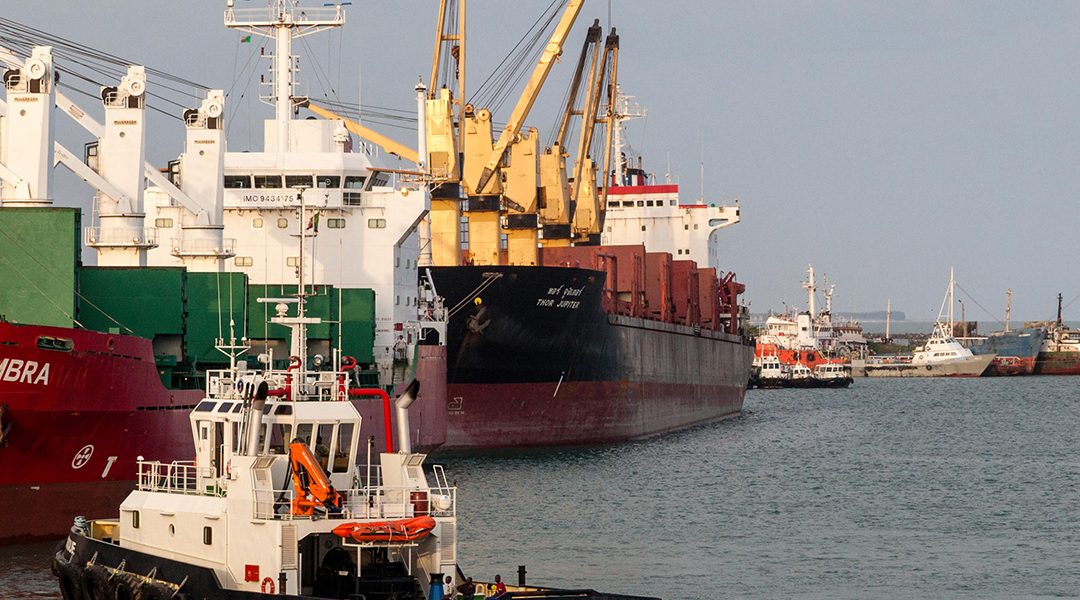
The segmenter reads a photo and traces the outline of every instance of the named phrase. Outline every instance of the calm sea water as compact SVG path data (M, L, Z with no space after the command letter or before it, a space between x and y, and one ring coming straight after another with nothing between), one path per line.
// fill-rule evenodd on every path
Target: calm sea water
M1080 417L1080 378L1037 378L957 380L860 380L849 390L767 390L749 392L743 417L641 442L594 448L507 453L484 457L450 456L440 458L460 487L461 534L460 559L467 573L486 579L498 573L515 582L517 564L527 565L529 582L682 599L729 598L1006 598L1080 597L1080 462L1074 437ZM0 597L45 597L52 588L47 561L51 544L0 549Z

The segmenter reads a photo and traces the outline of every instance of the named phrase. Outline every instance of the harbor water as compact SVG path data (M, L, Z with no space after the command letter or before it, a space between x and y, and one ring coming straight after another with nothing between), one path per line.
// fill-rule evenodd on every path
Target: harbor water
M1080 593L1080 532L1073 519L1080 504L1080 463L1073 433L1080 416L1076 377L1028 377L1008 379L857 380L850 390L751 390L741 417L635 443L589 448L441 457L449 477L459 485L462 568L476 578L489 580L497 573L513 584L518 565L527 565L528 582L679 599L732 598L988 598L1073 597ZM58 598L48 565L51 543L0 548L0 598Z

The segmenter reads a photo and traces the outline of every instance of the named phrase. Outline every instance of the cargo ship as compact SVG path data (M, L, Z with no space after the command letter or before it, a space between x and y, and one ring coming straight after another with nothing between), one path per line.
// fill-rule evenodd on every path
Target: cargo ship
M426 451L439 446L445 437L445 341L442 303L417 271L419 252L417 226L429 204L422 185L402 179L372 144L356 143L342 122L295 119L293 37L344 25L344 7L306 7L280 0L259 8L227 8L225 27L266 38L274 49L267 100L276 114L265 122L263 152L226 151L224 92L205 88L198 106L182 111L186 150L164 170L146 162L149 100L169 90L153 83L161 74L137 65L123 65L119 81L104 81L97 106L78 105L65 94L57 71L97 78L79 69L105 59L114 73L119 61L25 26L0 55L5 66L4 135L0 141L0 165L5 169L0 199L0 349L0 488L10 515L32 513L33 519L4 519L0 525L0 542L61 534L68 527L75 495L90 509L117 504L133 486L138 455L188 461L195 450L176 423L207 383L207 370L227 367L238 345L251 350L236 360L252 362L261 354L277 369L302 361L313 371L349 370L356 382L392 394L415 376L425 387L409 408L416 448ZM308 287L308 312L324 322L311 329L306 349L291 348L287 330L269 323L273 298L295 294L302 265L316 282ZM54 206L52 183L54 160L94 188L93 211L84 224L80 210ZM383 403L376 394L350 398L364 420L363 438L385 448ZM56 139L57 121L70 117L92 137L79 158ZM82 245L96 253L96 267L82 264ZM55 57L77 57L54 65L54 51L37 40L58 44ZM304 239L307 250L296 253L296 238ZM305 191L308 210L300 209Z
M524 126L527 114L562 48L582 2L571 0L559 15L537 21L553 24L550 36L529 33L539 59L501 134L493 135L491 111L464 99L464 27L440 18L428 103L428 161L433 174L443 174L431 193L432 285L448 306L446 450L609 443L637 439L740 414L753 356L753 342L746 332L739 296L744 290L734 273L709 262L715 230L738 222L739 207L680 200L678 183L655 181L621 142L623 121L633 116L615 76L620 40L613 27L605 37L597 20L588 28L553 142L541 149L538 130ZM497 72L492 79L513 80L517 75Z
M730 279L719 293L715 276L672 258L666 253L646 253L643 246L599 247L568 248L544 256L551 266L432 267L434 284L450 305L462 307L450 315L448 330L447 434L443 449L460 449L604 443L637 439L740 413L753 355L753 343L742 330L735 302L740 286ZM613 272L590 261L616 254L644 259L643 280L625 277L639 292L619 284ZM659 301L674 308L666 315ZM697 292L698 276L707 283Z
M1045 330L1041 328L1021 328L1023 329L992 333L984 338L974 340L968 347L976 355L991 354L995 355L983 376L1000 376L1031 375L1035 373L1037 365L1037 358L1044 342Z
M1066 326L1062 318L1062 294L1058 293L1057 319L1047 327L1040 347L1035 368L1035 374L1054 375L1080 375L1080 334Z

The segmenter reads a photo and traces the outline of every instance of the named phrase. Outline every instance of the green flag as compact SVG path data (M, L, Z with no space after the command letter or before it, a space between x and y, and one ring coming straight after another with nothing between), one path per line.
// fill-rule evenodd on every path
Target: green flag
M248 35L243 37L242 36L241 41L243 43L247 43L251 42L251 35Z

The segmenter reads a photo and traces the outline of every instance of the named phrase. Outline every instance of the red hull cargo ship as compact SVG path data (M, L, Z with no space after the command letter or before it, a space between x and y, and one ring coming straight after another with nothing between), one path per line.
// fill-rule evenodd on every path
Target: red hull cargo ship
M670 253L646 253L643 245L631 246L585 246L543 249L543 266L472 266L431 268L435 287L452 308L448 326L448 410L446 439L442 449L468 449L604 443L643 438L740 413L754 351L753 341L741 329L738 296L744 289L731 274L718 278L714 269L699 268L690 260L673 260Z
M70 527L73 514L107 514L133 487L137 456L152 456L170 460L190 460L194 453L187 416L203 395L201 390L167 390L159 379L150 341L142 338L57 327L18 325L0 321L0 405L3 440L0 444L0 511L20 518L5 518L0 526L0 540L13 540L61 534Z

